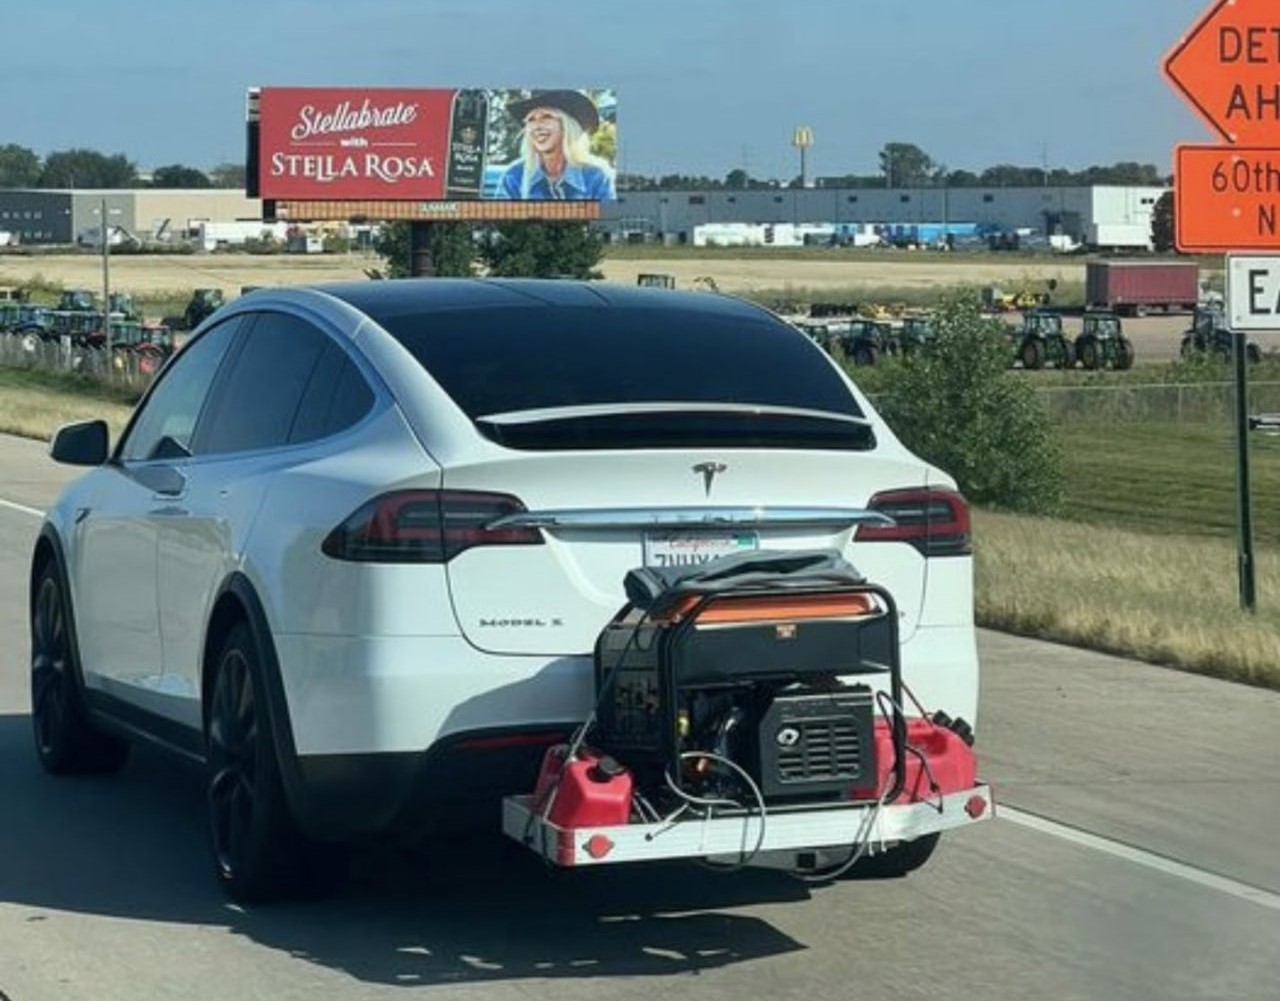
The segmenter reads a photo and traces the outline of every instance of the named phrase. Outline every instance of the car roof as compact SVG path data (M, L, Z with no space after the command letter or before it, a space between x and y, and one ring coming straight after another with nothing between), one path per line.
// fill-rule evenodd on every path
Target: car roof
M773 316L764 308L738 298L712 293L638 287L612 283L557 279L485 279L416 278L319 284L311 288L346 303L375 320L403 315L474 309L517 308L617 308L632 311L642 310L692 312L759 321Z

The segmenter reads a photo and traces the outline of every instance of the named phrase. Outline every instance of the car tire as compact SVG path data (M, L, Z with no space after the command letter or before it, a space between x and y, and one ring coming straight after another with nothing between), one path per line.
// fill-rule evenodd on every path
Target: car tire
M270 716L266 704L266 687L252 630L242 622L231 629L218 654L206 717L206 796L211 847L217 880L229 897L241 905L264 904L284 899L323 895L336 889L346 875L349 853L346 845L311 843L302 837L291 814L284 791Z
M891 879L902 878L924 866L936 850L941 834L933 833L908 842L897 844L886 851L865 857L854 864L847 876L853 879Z
M1248 344L1246 348L1246 358L1248 363L1253 364L1259 364L1262 360L1262 355L1261 350L1257 344Z
M877 352L875 348L870 346L862 345L854 349L852 356L853 364L858 367L875 366L877 359Z
M1181 342L1180 349L1180 356L1185 359L1192 357L1197 351L1194 339L1190 336L1184 336Z
M119 738L99 732L93 725L84 706L70 608L64 581L55 561L49 560L42 569L34 591L31 609L31 712L36 753L42 767L53 775L107 774L119 771L127 761L131 745Z

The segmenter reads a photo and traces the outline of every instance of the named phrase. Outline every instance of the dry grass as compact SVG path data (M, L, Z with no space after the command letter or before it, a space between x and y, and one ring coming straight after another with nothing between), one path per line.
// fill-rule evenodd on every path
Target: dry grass
M81 379L49 373L18 369L0 369L0 432L46 440L63 424L98 418L107 420L114 441L122 431L132 410L129 393L93 384Z
M978 619L985 626L1107 651L1262 686L1280 688L1280 551L1273 545L1258 547L1259 611L1255 617L1238 611L1235 547L1230 540L1170 535L1153 535L1044 518L977 512L975 516Z

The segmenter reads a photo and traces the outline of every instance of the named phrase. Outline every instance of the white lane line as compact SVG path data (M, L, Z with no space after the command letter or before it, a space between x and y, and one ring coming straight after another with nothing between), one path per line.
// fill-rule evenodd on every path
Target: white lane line
M1029 829L1107 854L1120 859L1280 912L1280 894L1275 893L1185 864L1155 853L1150 852L1006 806L997 805L997 816Z
M38 518L43 518L45 513L41 510L14 502L0 499L0 507L6 508Z

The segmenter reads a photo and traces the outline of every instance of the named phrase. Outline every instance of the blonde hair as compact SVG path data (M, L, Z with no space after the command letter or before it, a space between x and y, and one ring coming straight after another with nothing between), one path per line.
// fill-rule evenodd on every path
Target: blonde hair
M566 166L591 166L599 168L612 178L613 168L609 161L591 152L590 147L590 135L573 116L557 108L547 108L560 122L562 133L562 152ZM526 126L521 131L521 158L523 162L521 181L521 198L526 200L530 198L532 184L535 172L540 166L541 158L534 148Z

